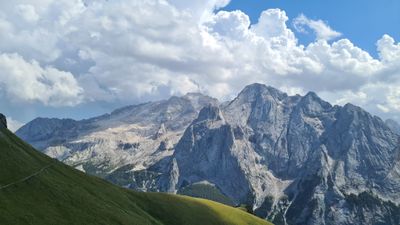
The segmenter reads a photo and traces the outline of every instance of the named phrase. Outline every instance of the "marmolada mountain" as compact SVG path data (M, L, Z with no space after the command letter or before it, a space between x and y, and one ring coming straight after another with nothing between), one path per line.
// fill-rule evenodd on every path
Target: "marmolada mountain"
M347 224L400 225L400 139L398 125L393 121L386 122L354 105L335 106L319 98L314 92L303 95L290 96L274 88L261 84L253 84L246 87L232 101L222 102L204 95L193 93L156 102L151 102L125 107L101 116L84 120L37 118L18 130L16 135L47 155L86 173L100 177L120 186L142 192L166 192L205 198L228 205L245 207L254 214L275 224L292 225L343 225Z
M270 223L246 212L242 209L238 209L208 200L162 193L150 193L136 192L117 186L98 178L86 174L70 167L37 151L10 132L7 128L7 119L0 113L0 172L0 224L13 225L29 224L34 225L122 225L166 225L170 224L179 225L202 225L206 224L213 225L269 225Z

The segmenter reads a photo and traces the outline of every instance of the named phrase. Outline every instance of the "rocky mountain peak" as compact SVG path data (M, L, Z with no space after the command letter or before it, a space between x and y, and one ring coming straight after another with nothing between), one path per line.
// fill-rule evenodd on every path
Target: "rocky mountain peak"
M360 124L358 125L369 123L371 122L373 116L366 111L362 109L362 108L349 103L348 103L342 107L338 112L339 113L339 117L353 124Z
M198 117L196 120L196 122L204 121L206 120L210 120L215 121L222 120L223 117L219 108L220 107L214 106L210 104L211 105L206 106L200 110Z
M302 102L308 102L306 103L315 102L324 106L328 107L332 107L331 104L323 100L314 92L309 92L302 98Z
M245 87L239 94L237 98L237 99L241 99L243 101L255 101L261 99L259 98L266 99L271 99L282 100L282 99L287 97L287 94L282 92L275 88L258 83L254 83Z
M184 99L189 100L193 107L197 110L199 110L206 105L210 104L213 105L217 105L219 104L217 99L204 95L200 93L188 93L185 95L181 97Z
M312 92L308 92L303 98L303 101L306 101L311 102L309 101L323 102L323 101L316 93L311 91Z
M7 121L5 116L4 115L0 113L0 127L7 128Z
M308 114L312 115L317 114L321 112L325 111L333 107L332 106L332 105L327 102L323 101L316 93L312 92L309 92L301 99L300 104Z

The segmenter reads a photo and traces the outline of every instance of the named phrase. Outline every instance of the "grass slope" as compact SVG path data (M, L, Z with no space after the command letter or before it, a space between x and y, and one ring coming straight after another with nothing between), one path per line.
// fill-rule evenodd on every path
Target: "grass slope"
M118 187L98 178L90 176L69 167L38 152L7 130L0 128L0 223L9 225L18 224L58 225L69 224L88 225L92 224L101 225L123 224L144 225L150 224L193 225L265 225L269 223L240 210L207 200L159 193L138 193Z
M231 206L235 206L235 205L231 199L223 194L218 188L214 186L209 184L197 183L198 184L193 184L180 189L177 194L188 196L200 198L207 199L227 205Z

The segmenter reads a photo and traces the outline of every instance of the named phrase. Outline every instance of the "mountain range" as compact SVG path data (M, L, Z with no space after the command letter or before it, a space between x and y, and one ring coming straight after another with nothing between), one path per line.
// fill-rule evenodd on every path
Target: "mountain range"
M95 118L84 120L37 118L19 129L15 134L48 155L89 174L98 176L121 186L141 191L176 193L205 198L236 206L244 205L256 215L279 224L307 224L311 225L322 224L400 224L400 137L394 121L385 121L352 104L342 106L332 105L311 92L303 96L290 96L274 88L261 84L252 84L244 88L234 100L221 103L210 97L194 93L161 101L125 107Z
M0 113L0 223L10 225L30 224L35 225L93 225L129 225L185 225L189 224L198 225L208 224L215 225L225 224L230 225L268 225L269 223L246 212L218 203L201 199L162 193L147 193L137 192L116 186L96 177L88 175L72 168L37 151L7 130L6 118Z

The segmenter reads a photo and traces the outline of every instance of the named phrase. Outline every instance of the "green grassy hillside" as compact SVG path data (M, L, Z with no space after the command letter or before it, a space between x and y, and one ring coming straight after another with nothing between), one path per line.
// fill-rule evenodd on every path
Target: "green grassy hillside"
M177 194L188 196L200 198L207 199L225 204L231 206L236 206L235 205L231 199L223 194L217 187L208 184L198 183L196 184L192 184L180 189Z
M38 152L5 129L0 128L0 223L10 225L16 224L59 225L66 224L70 225L74 224L85 225L95 224L100 225L124 224L141 225L153 224L190 225L265 225L270 223L237 209L207 200L159 193L139 193L120 188L98 178L90 176L69 167Z

